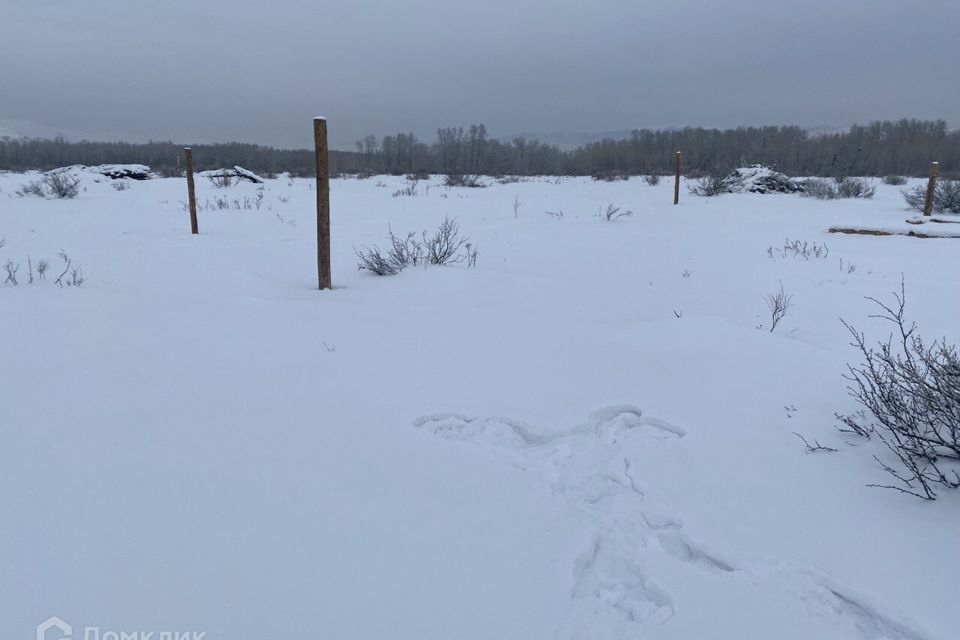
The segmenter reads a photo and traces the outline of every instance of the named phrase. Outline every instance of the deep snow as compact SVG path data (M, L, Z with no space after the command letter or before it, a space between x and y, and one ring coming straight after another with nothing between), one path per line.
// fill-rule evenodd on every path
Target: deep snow
M864 485L888 480L871 457L884 451L838 434L834 413L857 410L840 374L856 356L839 317L880 339L888 332L863 296L887 297L905 278L909 314L923 334L957 341L959 241L827 234L830 226L908 227L898 188L880 185L874 200L821 202L792 195L730 194L711 199L682 194L682 206L672 207L672 186L548 179L470 190L420 182L416 196L391 196L407 184L401 177L334 181L331 194L335 291L315 291L314 193L310 180L267 180L259 209L200 211L200 236L190 237L184 179L131 182L124 192L93 180L75 201L16 198L16 187L37 176L0 176L0 263L20 261L20 286L0 285L0 639L32 638L35 626L50 615L105 630L204 630L208 640L283 638L786 638L947 639L960 637L959 498L948 493L934 504ZM449 214L480 249L478 265L417 268L383 279L356 270L355 246L383 244L388 227L400 234L434 227ZM88 280L80 289L25 283L26 258L55 260L61 248L82 266ZM248 183L219 190L199 179L199 203L256 206L258 187ZM793 313L771 334L763 296L781 283L794 297ZM768 256L787 239L828 244L826 260ZM635 213L608 223L596 214L610 202ZM839 450L809 455L793 431Z

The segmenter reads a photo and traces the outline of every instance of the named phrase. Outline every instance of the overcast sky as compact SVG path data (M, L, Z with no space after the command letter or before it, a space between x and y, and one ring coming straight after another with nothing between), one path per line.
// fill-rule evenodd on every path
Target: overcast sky
M942 118L960 128L960 0L923 0L472 0L161 0L1 0L0 13L0 117L31 120L63 128L183 142L244 141L288 147L311 145L311 116L327 115L333 142L342 149L364 134L412 131L432 141L436 127L483 122L495 137L519 132L573 132L690 125L727 127L754 124L840 125L901 117Z

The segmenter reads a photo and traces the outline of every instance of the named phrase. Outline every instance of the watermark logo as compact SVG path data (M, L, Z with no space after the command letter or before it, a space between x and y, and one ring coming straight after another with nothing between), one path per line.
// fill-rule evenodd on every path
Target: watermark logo
M205 640L206 631L130 631L110 630L102 631L98 626L87 626L83 628L82 640ZM72 626L57 616L53 616L36 626L36 640L81 640L80 634L74 637Z
M72 640L72 626L56 616L52 616L39 624L36 629L36 640Z

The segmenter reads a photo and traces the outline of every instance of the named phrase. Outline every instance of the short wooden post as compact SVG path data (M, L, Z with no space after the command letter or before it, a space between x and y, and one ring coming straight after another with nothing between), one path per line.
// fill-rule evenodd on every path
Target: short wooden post
M930 170L930 175L928 183L923 213L924 216L931 216L933 210L937 180L939 172L939 162L932 162Z
M322 117L315 117L314 122L314 131L316 163L317 221L317 249L319 290L332 289L330 235L329 186L329 163L327 129L326 119Z
M679 204L680 187L681 165L681 161L682 153L677 150L675 160L675 177L674 200L674 206Z
M198 229L197 206L195 192L193 159L191 148L185 148L184 150L188 191L189 207L191 229L191 233L195 235L198 234Z

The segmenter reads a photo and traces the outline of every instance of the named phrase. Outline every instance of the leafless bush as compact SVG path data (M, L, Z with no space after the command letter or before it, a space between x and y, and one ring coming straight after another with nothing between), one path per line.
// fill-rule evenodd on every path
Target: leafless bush
M111 183L111 187L116 191L124 191L129 189L129 185L126 181L122 180L116 180Z
M725 175L718 173L700 178L695 184L688 187L691 194L704 197L714 197L726 192L727 188L724 180Z
M805 180L801 183L802 188L801 195L805 197L811 197L823 200L846 199L854 198L859 199L869 199L875 195L876 188L866 179L843 177L831 180L819 178L813 178Z
M555 219L562 219L565 215L563 211L559 210L555 212L553 211L545 211L546 215L547 215Z
M16 194L20 197L24 197L31 196L44 198L48 197L46 191L42 182L38 181L30 181L22 185L17 189Z
M842 321L853 337L853 344L863 356L863 363L848 366L849 392L866 410L854 416L838 416L849 431L868 437L875 434L898 460L898 469L875 457L881 467L898 482L894 485L869 485L893 489L928 500L935 500L938 487L953 489L960 487L960 362L955 346L942 339L928 343L916 334L916 325L907 321L905 315L905 287L902 282L900 292L894 294L895 304L889 305L869 297L881 310L875 317L891 322L894 327L893 335L874 346L868 346L864 334Z
M355 249L355 252L360 261L358 264L358 270L365 270L380 276L394 275L400 272L403 268L398 266L387 256L383 255L377 247L371 248L365 247L360 249Z
M451 187L481 188L486 186L477 175L471 175L460 173L449 173L444 176L444 186Z
M659 184L661 180L661 176L656 174L650 174L642 176L644 181L648 186L655 186Z
M244 210L260 210L262 206L264 198L264 192L258 191L255 197L244 196L243 198L234 198L232 200L225 196L215 196L212 201L209 198L202 203L198 203L198 211L205 211ZM188 211L188 203L181 201L181 205L184 211Z
M527 178L515 175L508 175L504 176L496 177L496 182L501 185L512 184L529 181L529 179Z
M420 170L406 174L406 179L409 181L422 181L431 179L431 175L428 171L424 170Z
M521 207L521 203L518 196L516 196L513 204L513 208L515 219L518 219L519 215L519 211Z
M812 258L817 259L826 259L829 255L829 250L826 244L819 244L815 242L801 241L797 240L791 241L788 237L781 248L768 247L768 256L772 259L780 258L784 259L788 257L801 258L808 260Z
M600 216L605 218L606 221L610 222L623 217L627 217L633 215L632 211L623 210L612 203L607 206L606 210L599 214Z
M61 260L64 266L63 270L55 281L60 287L67 286L79 287L86 281L81 267L74 265L70 257L65 251L61 250L57 255Z
M400 238L390 231L389 236L391 246L388 252L388 259L400 269L409 266L416 266L424 262L425 254L424 244L417 240L414 233L410 233L404 238Z
M46 272L50 264L45 260L40 260L37 264L36 268L38 280L46 280Z
M960 213L960 180L943 179L938 182L934 192L933 205L933 211L937 213ZM903 194L906 202L909 207L918 211L923 211L926 199L927 185L919 185L913 189L905 190Z
M392 193L393 197L408 196L417 196L417 187L419 180L414 178L407 177L408 182L407 186L398 190Z
M476 246L469 242L465 244L467 264L468 268L472 267L476 267L477 260L478 256L478 250Z
M20 263L15 263L9 258L3 267L7 274L5 282L15 286L18 284L17 277L17 273L20 267Z
M459 226L455 219L445 218L432 237L428 237L425 231L423 235L423 241L428 262L434 265L440 265L459 262L466 258L459 252L470 239L460 236Z
M211 174L206 177L211 184L211 185L217 188L225 188L230 187L233 183L233 176L226 173L222 173L220 174Z
M597 171L592 174L592 179L596 181L612 182L619 181L627 181L630 179L630 175L625 172L617 170L600 170L602 171Z
M53 197L59 199L71 199L76 197L80 191L80 180L70 176L63 172L45 174L42 180L47 189L48 193Z
M823 200L836 199L836 188L834 183L826 179L816 178L806 179L801 183L802 187L801 195L805 197L810 197Z
M457 263L466 260L471 267L475 267L478 254L475 246L470 243L468 239L460 235L459 227L455 219L446 218L431 237L424 230L419 241L413 232L404 237L397 236L390 230L388 238L390 246L385 253L378 248L365 247L354 250L359 259L358 269L369 271L377 275L394 275L401 272L404 268L421 264L439 265Z
M887 185L894 186L901 186L907 184L907 179L905 176L897 175L890 175L883 177L883 183Z
M869 181L862 178L846 178L837 185L837 193L839 199L870 199L875 195L876 189Z
M0 248L2 248L6 245L6 241L5 238L0 238Z
M32 196L46 198L51 197L59 199L73 199L80 193L80 183L79 179L72 177L61 171L43 175L39 181L32 181L20 186L16 192L19 197Z
M369 271L377 275L395 275L408 266L415 266L425 261L425 252L423 244L417 240L414 233L410 233L404 238L398 237L390 229L388 238L390 245L385 254L378 248L363 248L355 251L359 259L358 269Z
M789 311L792 307L792 302L793 296L785 293L783 286L781 281L778 292L769 293L765 296L765 300L771 315L771 323L769 331L772 333L783 319L789 314Z

